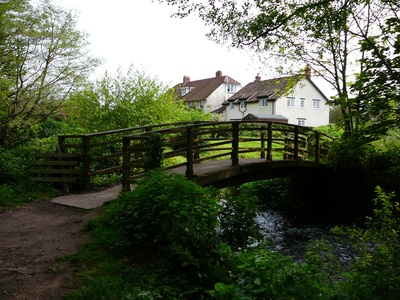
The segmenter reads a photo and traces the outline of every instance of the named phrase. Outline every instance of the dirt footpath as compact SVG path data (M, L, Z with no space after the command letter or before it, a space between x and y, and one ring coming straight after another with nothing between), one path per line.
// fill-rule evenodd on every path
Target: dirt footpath
M58 263L54 260L60 256L75 253L78 246L84 244L89 238L88 234L81 234L84 221L96 216L100 208L88 211L53 203L49 201L38 201L0 214L0 299L5 300L25 299L32 300L38 299L42 300L61 299L76 287L72 269L66 264Z

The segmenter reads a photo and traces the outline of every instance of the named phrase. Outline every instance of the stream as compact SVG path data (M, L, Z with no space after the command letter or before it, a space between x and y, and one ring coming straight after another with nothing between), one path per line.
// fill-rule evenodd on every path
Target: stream
M320 225L300 223L290 219L278 212L273 210L267 210L259 213L257 219L264 234L273 243L270 249L277 251L285 255L293 257L296 262L300 262L304 261L304 255L310 242L324 238L332 244L334 253L338 256L340 261L345 264L354 259L354 253L350 246L338 242L334 236L330 233L330 229L335 225Z

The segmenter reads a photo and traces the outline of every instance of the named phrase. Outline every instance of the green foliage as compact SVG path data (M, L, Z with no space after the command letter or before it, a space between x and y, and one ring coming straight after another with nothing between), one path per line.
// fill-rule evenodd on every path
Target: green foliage
M119 204L114 210L106 212L106 221L115 232L117 237L112 239L115 247L121 247L125 251L132 251L134 255L145 249L152 249L152 252L191 269L199 271L212 262L217 243L217 229L218 200L215 196L213 191L201 188L196 184L186 180L182 175L174 174L167 175L157 169L149 173L143 181L132 192L121 194L117 200Z
M161 168L163 164L164 156L163 154L164 150L164 143L162 135L159 133L152 133L150 138L145 142L147 142L146 147L147 147L151 149L147 152L146 151L146 156L145 169L148 170L159 168Z
M52 186L44 184L39 184L27 181L24 182L0 184L0 211L7 208L14 207L21 204L37 200L46 199L57 196L59 192L55 190Z
M275 252L260 248L236 252L231 252L228 247L223 247L223 255L229 266L230 272L230 276L223 282L216 283L213 290L208 291L215 299L227 300L236 299L321 299L329 299L329 289L319 279L319 274L306 265L302 265L295 263L289 258Z
M247 248L252 243L256 242L261 239L259 226L256 220L258 209L256 197L244 194L240 194L238 195L230 196L223 200L223 207L219 215L220 225L221 230L220 235L221 241L229 245L232 249L236 250L240 248Z
M1 47L0 52L0 83L1 87L0 96L0 145L10 147L14 144L29 138L30 129L47 118L60 116L63 109L64 101L71 91L86 80L86 75L98 65L99 61L88 56L86 36L76 29L76 16L70 12L54 4L49 0L42 1L6 1L1 5L0 12L1 31L0 38Z
M87 85L85 89L71 96L67 104L67 120L85 132L97 132L156 124L169 123L190 120L190 116L182 103L177 103L173 92L156 78L153 78L144 71L136 69L131 65L125 73L120 68L115 75L110 75L106 72L103 77L92 84Z
M122 175L120 174L112 173L110 174L97 175L92 177L91 178L91 182L93 186L94 189L105 188L103 187L111 186L115 185L121 182L121 179Z
M366 217L366 228L343 228L337 227L333 229L334 233L344 236L352 242L357 253L357 258L350 268L344 275L346 279L341 289L348 294L347 299L397 299L400 292L400 259L400 208L398 202L393 202L394 193L386 194L377 186L376 191L374 217Z

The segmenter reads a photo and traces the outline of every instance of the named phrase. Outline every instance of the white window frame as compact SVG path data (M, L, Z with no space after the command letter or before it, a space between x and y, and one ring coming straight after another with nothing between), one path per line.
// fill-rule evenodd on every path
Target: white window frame
M185 96L190 90L190 88L188 87L184 87L182 88L181 89L181 96Z
M240 108L239 106L240 110L246 110L247 109L247 105L245 101L240 101Z
M268 107L268 100L266 99L259 99L259 107Z
M227 86L227 92L230 93L235 93L236 91L236 85L232 83L228 83Z
M300 98L300 108L304 108L305 106L305 98Z
M295 105L295 97L287 97L286 100L286 106L289 107L294 107Z
M231 110L234 109L234 103L233 102L229 102L229 107Z
M321 100L317 99L313 99L312 101L312 105L313 109L320 109L320 104Z
M297 118L297 125L301 126L305 126L306 124L305 125L306 121L306 118Z

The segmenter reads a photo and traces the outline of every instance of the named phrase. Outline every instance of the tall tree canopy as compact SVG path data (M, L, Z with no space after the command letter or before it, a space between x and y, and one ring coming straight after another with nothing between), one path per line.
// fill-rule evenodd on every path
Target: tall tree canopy
M239 1L233 0L192 1L187 0L158 0L178 7L176 16L183 17L196 12L211 28L208 36L212 39L239 48L250 48L263 57L267 67L276 66L284 73L298 72L300 66L310 66L315 74L322 77L334 87L336 95L331 104L337 105L341 111L343 128L347 137L358 135L366 126L370 125L370 103L375 99L367 99L362 86L368 84L371 89L373 79L366 80L370 72L377 72L376 64L381 65L380 68L383 73L391 72L392 66L388 66L388 57L393 64L393 55L398 55L395 49L399 30L399 2L395 0L246 0ZM392 102L386 98L391 93L386 93L385 102ZM380 121L380 127L385 125Z
M166 86L157 79L152 77L142 70L136 69L133 65L125 72L120 68L114 76L107 73L99 80L87 85L85 89L73 94L71 98L67 101L66 111L67 115L67 120L75 124L74 128L84 133L105 131L140 126L164 123L168 123L195 120L210 120L212 116L203 112L189 111L186 109L183 103L175 101L175 96L174 91Z
M77 18L75 14L53 4L49 0L45 0L32 4L27 0L5 0L0 3L0 146L9 146L16 142L23 137L29 127L42 121L49 117L58 115L64 103L70 92L84 81L90 71L99 64L99 60L90 57L87 50L88 43L85 35L76 29Z

